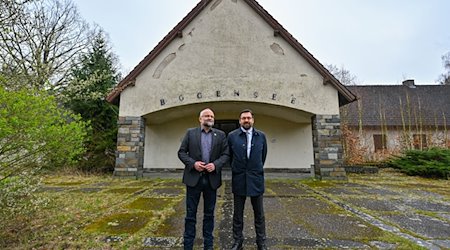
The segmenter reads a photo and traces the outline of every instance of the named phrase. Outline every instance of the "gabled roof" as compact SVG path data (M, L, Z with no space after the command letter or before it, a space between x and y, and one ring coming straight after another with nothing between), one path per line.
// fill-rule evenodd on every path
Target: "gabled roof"
M290 45L300 53L310 65L322 75L324 79L324 84L331 84L338 90L339 96L339 105L341 106L352 102L356 100L356 97L343 85L311 54L285 29L255 0L243 0L269 24L274 29L274 36L280 36L286 40ZM136 77L163 51L165 47L175 39L182 36L183 29L213 0L202 0L165 36L158 44L107 96L107 101L117 103L121 92L130 85L134 85Z
M342 115L342 119L350 125L356 126L361 122L363 126L400 126L407 126L411 125L414 130L417 126L428 127L445 126L450 127L450 85L415 85L411 86L397 85L386 85L384 86L347 86L351 91L357 95L358 101L348 105L343 109L348 109L348 115Z

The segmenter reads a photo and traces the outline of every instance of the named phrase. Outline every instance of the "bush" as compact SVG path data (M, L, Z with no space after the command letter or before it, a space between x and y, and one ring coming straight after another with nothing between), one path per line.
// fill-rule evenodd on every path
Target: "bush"
M16 175L0 180L0 227L2 230L0 233L0 248L5 247L5 249L15 246L19 240L18 234L23 235L29 235L34 232L32 224L29 222L41 214L43 210L47 208L51 201L41 193L36 191L41 187L41 179L31 172L24 171L21 175Z
M85 152L84 142L88 129L88 123L81 121L80 117L60 107L54 98L43 91L27 90L9 90L1 85L2 81L0 74L0 219L0 228L4 229L3 233L11 231L31 230L27 222L42 208L46 206L48 200L42 198L37 191L40 185L39 171L43 168L52 169L65 166L69 166L76 163L80 155ZM8 240L0 238L0 246Z
M427 177L432 177L448 179L450 176L450 149L434 148L429 149L421 151L422 150L409 150L405 152L403 156L398 156L394 157L388 161L388 165L394 168L399 169L403 172L409 175L415 175Z
M76 163L80 155L85 152L84 141L87 133L88 123L81 121L80 117L60 107L55 100L55 99L44 92L30 90L10 91L0 86L0 179L20 174L21 172L44 167L50 167L54 168Z
M48 200L38 196L36 190L40 187L41 179L30 173L24 171L23 175L17 175L0 180L0 215L2 218L2 222L6 222L19 216L24 217L31 217L37 209L47 206Z

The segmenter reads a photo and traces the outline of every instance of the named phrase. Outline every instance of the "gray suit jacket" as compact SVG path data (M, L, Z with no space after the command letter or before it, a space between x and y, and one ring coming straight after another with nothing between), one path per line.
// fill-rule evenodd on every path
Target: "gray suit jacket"
M201 127L193 128L188 129L183 139L178 152L178 156L185 166L183 177L183 182L188 186L192 187L196 186L200 178L200 173L194 167L194 162L202 160L201 145ZM216 167L215 171L207 174L212 188L216 189L220 187L222 183L221 172L222 168L229 160L229 151L226 136L224 132L218 129L212 128L212 146L210 160Z

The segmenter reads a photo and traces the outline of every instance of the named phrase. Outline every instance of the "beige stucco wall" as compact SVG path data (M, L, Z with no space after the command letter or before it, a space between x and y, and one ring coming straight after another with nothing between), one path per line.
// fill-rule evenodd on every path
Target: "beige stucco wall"
M239 1L214 1L182 31L184 37L175 39L137 78L135 86L129 87L121 93L120 104L120 116L142 116L162 110L189 104L223 101L256 102L277 105L305 111L314 114L338 114L338 93L332 85L323 85L323 77L281 37L275 37L273 29L244 2ZM221 3L212 9L215 2Z
M311 125L307 123L297 123L285 120L277 119L268 116L255 114L255 128L262 130L266 133L268 148L268 154L265 166L267 168L309 168L313 163L313 154ZM199 126L198 119L198 114L191 115L162 124L147 124L146 129L146 144L144 162L144 168L182 168L184 167L177 157L177 151L187 128ZM216 115L216 119L234 119L240 113L222 113Z

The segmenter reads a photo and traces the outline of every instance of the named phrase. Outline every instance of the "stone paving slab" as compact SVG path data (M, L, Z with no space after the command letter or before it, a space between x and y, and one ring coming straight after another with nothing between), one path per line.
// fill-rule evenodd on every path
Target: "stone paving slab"
M381 217L399 225L399 227L406 229L422 236L429 239L437 238L439 239L450 238L450 224L447 222L428 216L417 214L404 214L400 215L386 215Z
M359 198L345 198L344 200L348 202L349 204L371 210L378 211L401 211L403 210L402 206L402 202L398 200L379 200L375 199Z
M312 238L312 235L305 228L300 225L296 224L293 220L287 209L283 204L286 198L264 198L265 214L267 226L266 227L267 235L269 235L273 238ZM253 227L254 221L253 211L250 204L247 204L245 211L245 222L247 225L245 235L251 236L255 236L254 225Z
M433 242L431 243L435 244L442 247L442 248L449 249L450 249L450 240L433 240L429 242Z
M278 181L274 181L272 182L266 182L266 188L268 192L266 192L266 196L270 194L273 192L279 197L286 197L290 196L292 197L304 195L308 195L309 193L304 187L300 187L292 184L293 183L287 183Z
M340 187L335 188L337 187L333 188L325 188L323 191L330 194L341 195L358 195L362 194L362 193L354 189L349 189L345 187L339 188Z
M412 190L409 192L413 195L419 196L422 197L429 197L435 199L444 199L444 196L440 194L433 192L421 190Z
M437 215L445 220L450 221L450 213L447 209L447 212L438 212Z
M363 194L373 194L383 196L389 195L390 196L401 196L401 194L397 192L391 190L378 188L372 187L363 187L359 188L355 188L355 189Z
M332 204L323 200L319 199L315 197L301 197L296 199L290 198L292 199L285 199L281 200L286 208L288 212L297 214L299 213L305 216L297 216L300 218L308 217L309 215L318 214L325 213L323 214L328 214L332 212L333 208Z
M360 239L380 235L380 230L366 223L362 220L352 215L346 214L315 214L308 217L303 221L309 229L315 233L317 237L323 238L336 239Z
M422 200L414 199L415 200L407 199L409 200L405 200L404 203L405 204L415 209L429 211L437 212L442 211L446 211L450 212L450 204L439 203L435 202L431 202L426 200Z

